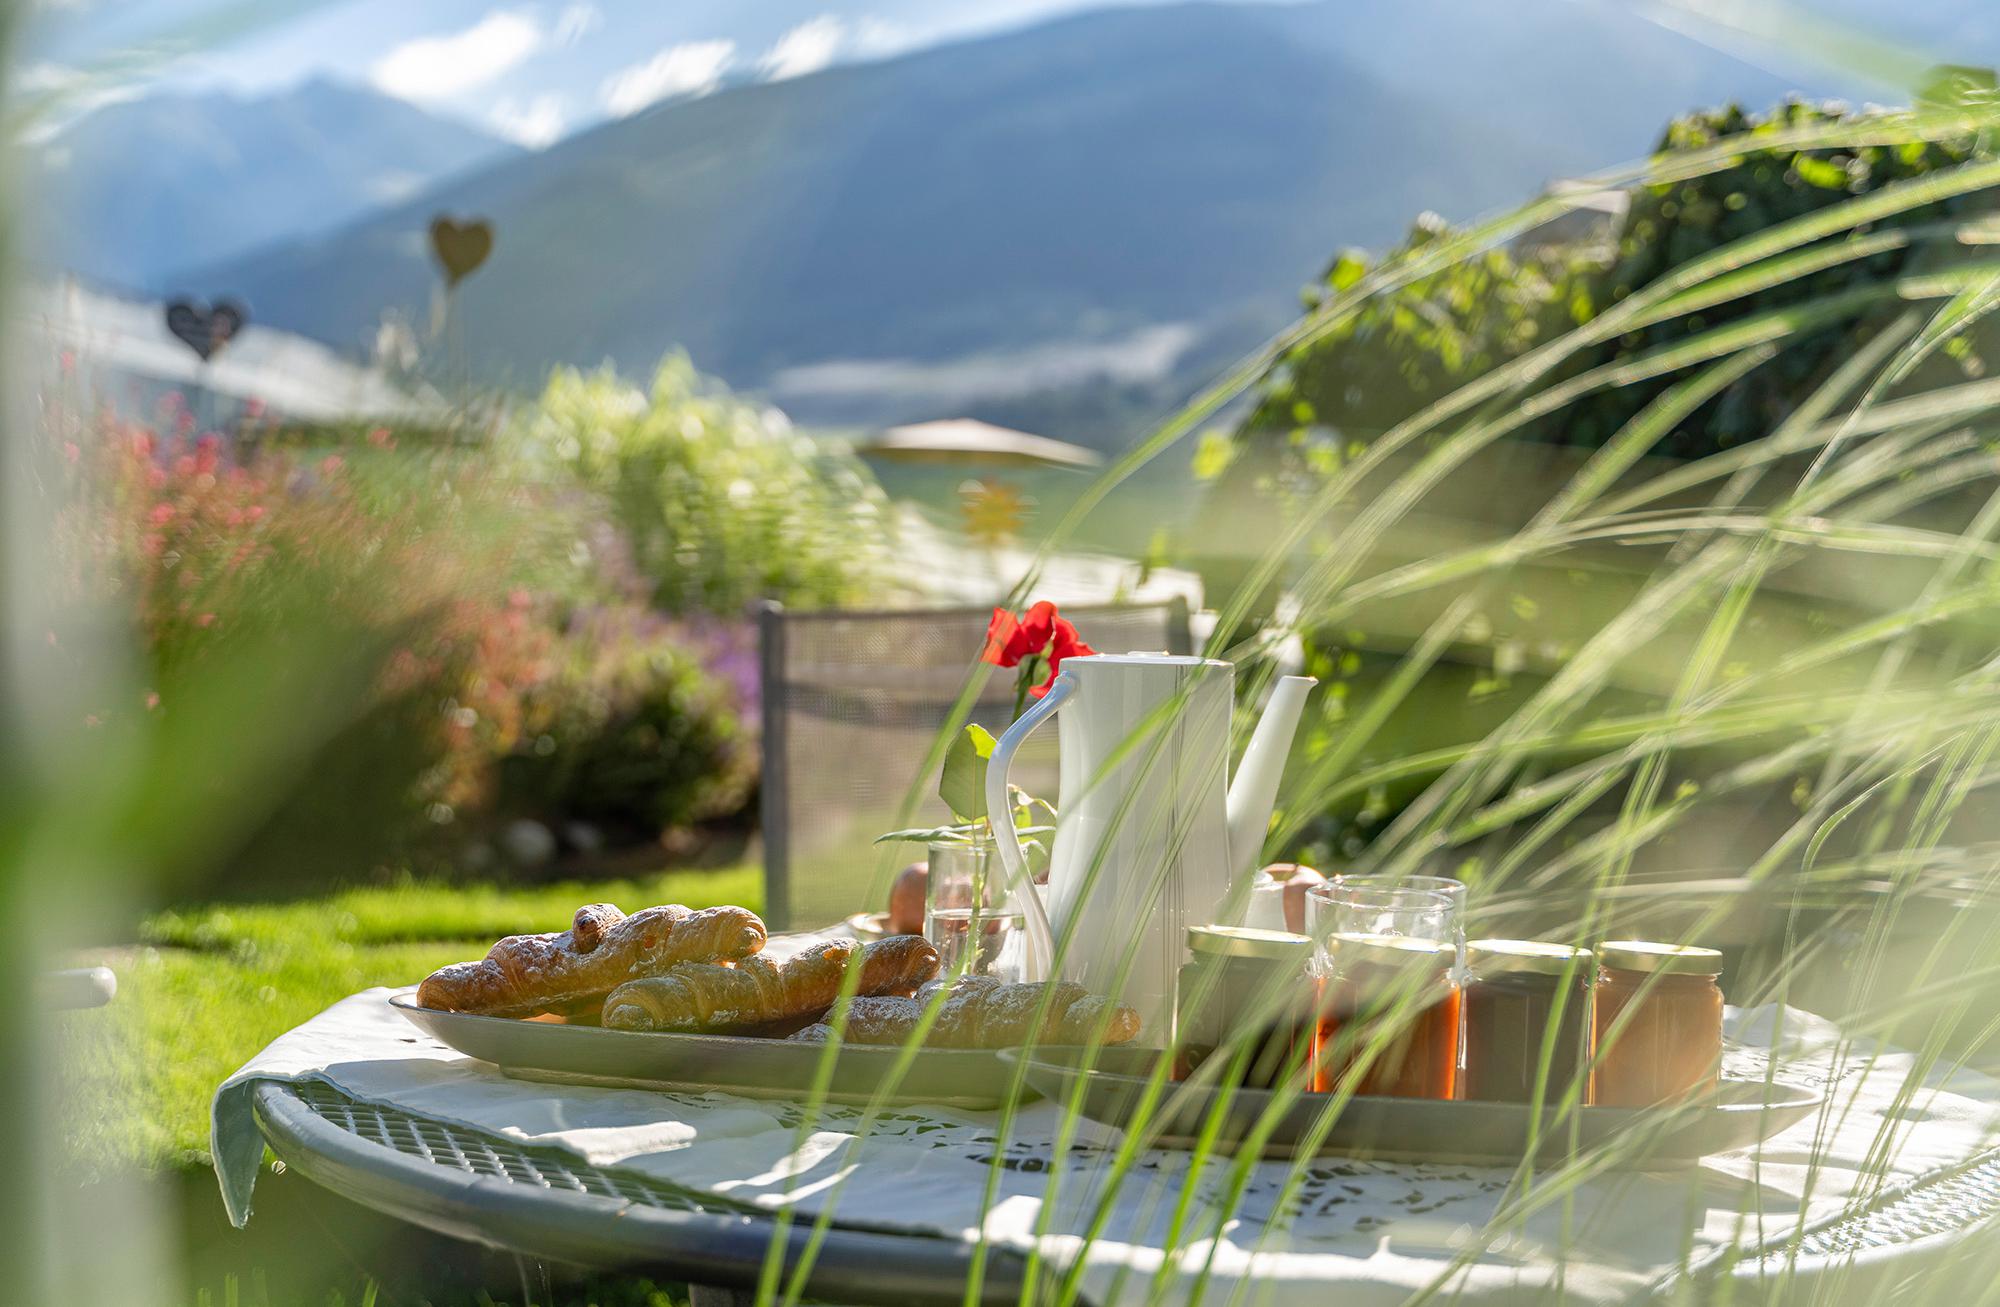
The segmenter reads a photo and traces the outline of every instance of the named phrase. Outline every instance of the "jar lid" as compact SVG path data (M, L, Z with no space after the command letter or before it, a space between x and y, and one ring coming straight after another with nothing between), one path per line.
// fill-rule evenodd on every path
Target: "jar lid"
M1599 957L1605 966L1634 972L1719 975L1723 969L1721 952L1712 948L1633 940L1604 941L1599 947Z
M1546 941L1495 939L1480 939L1467 942L1468 957L1475 970L1489 972L1522 972L1557 976L1574 969L1580 974L1590 965L1593 956L1590 950Z
M1446 968L1456 960L1456 946L1451 942L1395 935L1341 932L1330 936L1328 944L1337 962L1354 961L1402 967L1414 967L1428 962Z
M1311 940L1306 936L1283 931L1244 926L1200 925L1187 928L1187 945L1192 951L1204 954L1303 963L1311 952Z

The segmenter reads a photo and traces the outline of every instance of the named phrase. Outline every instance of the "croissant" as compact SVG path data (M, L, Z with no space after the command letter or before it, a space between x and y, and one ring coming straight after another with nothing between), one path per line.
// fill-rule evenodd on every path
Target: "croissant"
M620 986L605 999L603 1025L625 1030L722 1032L751 1030L824 1012L840 994L845 971L859 946L860 959L856 993L864 996L908 994L938 973L939 955L923 937L906 935L887 938L861 946L846 940L831 941L808 948L780 966L760 957L746 960L734 967L688 963Z
M967 976L951 984L924 1041L929 1048L990 1048L1019 1046L1031 1042L1047 1044L1126 1043L1137 1035L1140 1023L1135 1011L1069 982L1014 984L988 977ZM901 1044L913 1036L927 1007L946 982L933 982L920 988L913 998L856 997L846 1005L845 1040L860 1044ZM834 1029L830 1021L805 1028L790 1038L805 1041L827 1039ZM1046 988L1053 990L1038 1029L1035 1020Z
M569 930L559 933L512 936L498 941L483 960L447 965L423 981L416 994L419 1004L432 1009L503 1016L525 1016L574 1010L581 1003L597 1006L603 996L624 982L694 960L739 959L755 953L765 945L766 927L755 914L741 907L716 907L693 912L681 904L652 907L628 916L608 903L580 907Z

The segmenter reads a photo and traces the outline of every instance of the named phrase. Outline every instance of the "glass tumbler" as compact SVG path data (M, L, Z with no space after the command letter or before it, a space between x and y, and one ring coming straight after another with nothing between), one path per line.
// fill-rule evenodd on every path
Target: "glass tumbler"
M1337 876L1328 884L1348 890L1358 910L1341 929L1445 940L1453 944L1455 973L1462 979L1466 968L1466 935L1465 931L1467 888L1464 882L1454 878L1434 876L1391 877L1378 875ZM1444 933L1436 933L1425 915L1434 902L1423 895L1441 895L1445 901L1446 921ZM1383 928L1366 923L1372 905L1374 921ZM1406 928L1401 922L1409 922L1415 928Z
M1345 1080L1356 1049L1385 1021L1397 1030L1382 1053L1383 1065L1362 1081L1359 1092L1449 1099L1456 1096L1461 1006L1456 960L1462 928L1463 886L1430 888L1381 877L1342 877L1308 892L1307 907L1319 996L1314 1038L1314 1090L1327 1093Z
M1021 979L1025 940L1023 914L1010 905L1006 890L1006 878L991 840L969 842L943 841L930 843L925 906L925 936L940 953L942 976L981 975L1012 981Z

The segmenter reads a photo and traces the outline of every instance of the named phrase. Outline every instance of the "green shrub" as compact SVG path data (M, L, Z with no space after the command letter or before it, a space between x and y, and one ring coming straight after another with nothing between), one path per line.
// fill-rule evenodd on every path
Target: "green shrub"
M1612 243L1489 251L1376 298L1333 332L1288 354L1264 380L1258 402L1238 438L1301 453L1306 464L1338 458L1346 441L1369 439L1461 386L1580 324L1692 259L1772 225L1899 181L1964 163L1978 153L1974 141L1910 142L1838 150L1774 148L1759 142L1782 130L1845 117L1843 110L1791 102L1758 119L1735 107L1688 115L1669 124L1656 149L1670 155L1741 137L1745 148L1733 166L1684 180L1637 187ZM1657 453L1693 458L1767 434L1847 353L1864 311L1860 308L1801 338L1713 398L1655 447ZM1917 240L1730 302L1709 313L1675 316L1590 350L1548 381L1628 358L1753 315L1856 288L1881 286L1950 242ZM1522 431L1523 438L1588 448L1601 445L1674 380L1667 377L1602 389ZM1991 203L1978 197L1960 197L1897 214L1857 235L1963 217ZM1356 284L1367 269L1359 255L1336 258L1309 304ZM1444 228L1431 217L1418 222L1405 250L1436 240ZM1961 344L1954 362L1975 371L1980 361Z
M155 760L156 788L103 819L145 834L181 813L188 838L137 837L157 881L182 893L303 886L353 873L422 843L431 832L427 780L447 751L450 722L439 706L474 672L482 627L504 591L454 543L465 509L415 497L390 505L370 499L349 457L232 448L212 433L197 436L183 406L163 414L177 433L167 437L89 408L51 406L43 425L63 473L47 482L54 499L47 652L78 692L74 747L104 756L106 774L135 753ZM138 694L115 693L86 655L108 621L130 652ZM283 723L261 753L217 748L216 738L250 720ZM504 570L505 554L481 560Z
M533 815L549 821L576 819L601 825L618 836L645 839L701 821L734 815L742 809L756 780L756 751L727 686L705 670L696 656L631 614L601 614L561 640L548 675L521 696L519 728L499 763L495 809L503 815Z
M684 355L663 361L649 391L640 391L607 369L588 374L566 369L555 372L537 402L505 437L508 455L532 485L567 483L581 488L618 528L651 602L669 613L738 613L762 597L808 606L837 605L877 597L888 576L890 521L886 500L865 467L835 448L793 432L781 413L745 402L699 377Z

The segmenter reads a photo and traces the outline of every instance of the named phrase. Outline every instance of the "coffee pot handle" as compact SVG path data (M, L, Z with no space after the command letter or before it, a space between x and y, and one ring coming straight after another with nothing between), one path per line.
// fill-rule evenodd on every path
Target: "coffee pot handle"
M1075 678L1059 674L1045 694L1000 736L989 759L986 780L986 806L1011 901L1022 914L1027 943L1023 980L1037 981L1049 980L1053 967L1054 950L1053 933L1041 896L1037 891L1014 823L1007 778L1015 753L1033 730L1054 715L1077 689Z

